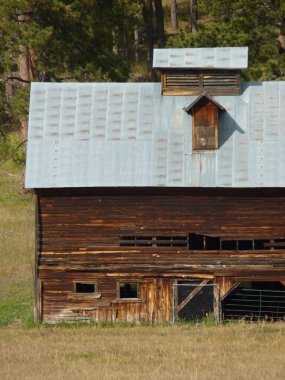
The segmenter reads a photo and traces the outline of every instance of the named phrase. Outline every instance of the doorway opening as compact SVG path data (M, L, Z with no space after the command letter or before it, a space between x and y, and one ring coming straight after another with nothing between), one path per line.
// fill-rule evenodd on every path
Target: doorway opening
M213 283L207 279L198 279L198 282L188 281L179 282L173 285L173 322L180 321L189 321L200 322L204 320L210 320L220 324L220 290L218 285Z
M280 282L241 282L238 286L227 295L222 301L222 316L224 321L231 320L242 320L263 321L276 321L285 320L285 286Z

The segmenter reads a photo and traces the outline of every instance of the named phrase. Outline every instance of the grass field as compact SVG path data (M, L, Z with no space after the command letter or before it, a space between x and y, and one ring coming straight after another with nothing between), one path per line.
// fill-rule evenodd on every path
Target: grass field
M92 326L70 327L4 328L0 328L0 357L1 379L43 379L79 379L88 377L94 379L174 379L254 379L259 380L284 379L285 369L285 337L283 325L254 325L236 324L238 325L214 326L208 327L204 325L118 327L108 328Z
M1 379L80 379L87 376L94 379L257 379L270 379L283 380L285 376L285 324L251 324L241 323L218 326L202 324L162 325L155 326L109 325L105 326L77 324L52 326L36 325L32 322L33 314L33 273L34 251L34 214L32 194L23 190L23 167L17 167L11 161L0 167L0 357Z

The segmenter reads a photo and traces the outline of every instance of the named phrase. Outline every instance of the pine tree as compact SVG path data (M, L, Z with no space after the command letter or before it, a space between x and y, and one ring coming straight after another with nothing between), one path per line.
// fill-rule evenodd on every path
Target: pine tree
M169 39L168 46L183 47L203 47L226 46L249 46L249 68L244 71L244 79L257 81L262 80L273 80L285 78L285 52L282 46L283 42L285 13L285 6L283 1L279 0L199 0L199 6L207 16L206 22L200 19L199 24L199 31L193 34L189 31L183 32L179 35Z
M133 24L134 20L133 7L127 0L13 0L1 0L0 5L0 12L2 16L0 23L0 36L1 40L0 51L1 56L0 65L0 122L0 136L3 140L9 130L22 127L23 139L25 139L27 122L29 85L31 81L71 81L124 81L128 78L131 47L129 40L133 40ZM113 55L114 33L119 54Z

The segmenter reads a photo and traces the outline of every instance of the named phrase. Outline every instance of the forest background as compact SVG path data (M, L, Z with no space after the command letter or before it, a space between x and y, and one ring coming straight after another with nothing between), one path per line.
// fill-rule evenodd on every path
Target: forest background
M0 143L0 166L12 157L16 161L24 160L23 149L25 145L27 128L29 91L31 81L63 82L70 81L90 82L99 81L135 82L160 80L152 69L152 53L154 47L203 47L226 46L249 46L249 68L243 72L243 79L247 81L280 80L285 79L285 2L281 0L96 0L0 0L0 7ZM17 139L11 137L13 131L21 131Z

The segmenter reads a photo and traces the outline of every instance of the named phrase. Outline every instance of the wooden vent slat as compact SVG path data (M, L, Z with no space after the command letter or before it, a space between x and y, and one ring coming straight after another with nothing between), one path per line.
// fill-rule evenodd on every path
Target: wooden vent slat
M172 70L163 72L163 93L168 94L174 93L178 95L180 90L182 94L199 94L206 90L215 95L222 94L220 95L229 94L240 94L240 72L233 70L222 70L218 71L208 70L200 70L192 71L193 70L178 71Z
M212 74L210 75L204 75L203 78L203 86L206 87L215 87L219 88L220 87L227 88L232 87L236 88L238 85L238 79L236 75L228 74Z
M184 80L180 81L182 80L175 81L177 80L173 81L171 80L166 82L168 83L166 84L173 84L173 85L177 84L181 85L180 84L190 83L199 84L199 81L189 80Z

